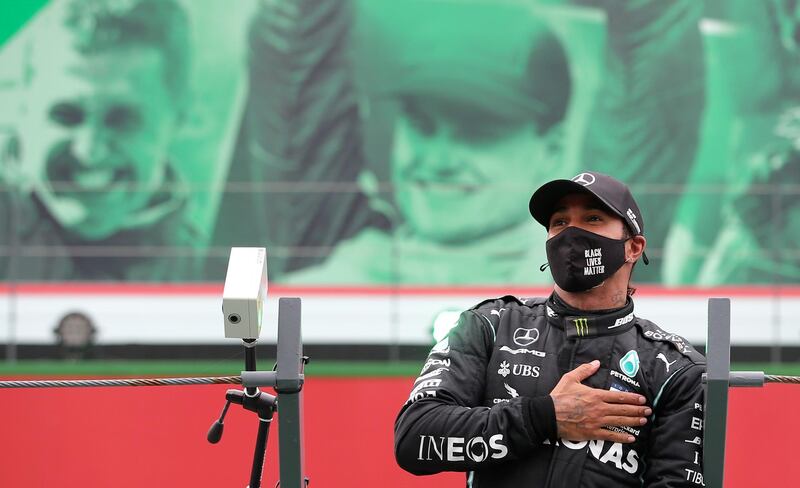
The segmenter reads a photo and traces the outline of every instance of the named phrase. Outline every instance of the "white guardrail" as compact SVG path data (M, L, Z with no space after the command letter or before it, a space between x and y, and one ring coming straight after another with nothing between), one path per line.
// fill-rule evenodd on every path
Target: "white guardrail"
M122 287L116 288L100 287L78 287L74 292L69 286L48 288L22 287L12 292L7 290L0 293L0 343L8 343L11 333L18 344L51 344L55 342L54 327L69 312L81 312L91 319L98 331L97 344L226 344L219 332L220 291L213 287ZM432 344L432 321L443 310L464 310L486 298L503 295L502 289L486 291L386 290L307 289L275 287L268 299L267 311L261 336L264 342L274 341L277 333L276 301L282 296L302 296L304 300L304 343L311 344ZM737 293L732 299L731 343L735 345L800 345L800 293L787 293L783 297L760 293ZM695 345L705 344L707 301L709 296L725 294L726 290L690 290L683 294L674 290L663 296L654 291L635 295L636 313L657 323L661 328L683 336ZM540 289L536 294L546 294L548 290Z

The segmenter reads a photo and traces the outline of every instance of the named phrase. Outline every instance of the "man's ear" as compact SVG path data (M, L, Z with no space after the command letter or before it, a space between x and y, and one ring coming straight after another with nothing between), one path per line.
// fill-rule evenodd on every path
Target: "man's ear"
M628 243L626 246L626 262L635 262L640 258L646 247L646 238L641 235L636 235L631 238L627 241Z

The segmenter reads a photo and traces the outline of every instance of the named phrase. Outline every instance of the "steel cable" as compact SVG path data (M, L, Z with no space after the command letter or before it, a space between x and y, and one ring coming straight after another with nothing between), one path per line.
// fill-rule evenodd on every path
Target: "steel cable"
M216 384L242 384L242 376L222 376L220 377L200 377L166 378L122 379L97 379L75 380L22 380L0 381L0 388L50 388L73 387L126 387L159 386L182 386ZM800 376L774 375L764 375L765 383L800 384Z
M764 378L766 383L773 383L796 384L800 384L800 376L775 375L765 375Z
M181 386L215 384L242 384L242 376L223 376L221 377L166 378L124 379L97 379L75 380L36 380L0 381L0 388L51 388L74 387L118 387L123 386L127 387L142 386Z

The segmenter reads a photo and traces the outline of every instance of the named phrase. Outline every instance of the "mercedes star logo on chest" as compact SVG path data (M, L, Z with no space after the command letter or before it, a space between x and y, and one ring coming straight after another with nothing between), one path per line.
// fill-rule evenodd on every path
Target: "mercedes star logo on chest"
M518 346L526 347L534 343L538 340L539 336L539 331L534 328L517 328L514 333L513 339L515 344L520 345Z

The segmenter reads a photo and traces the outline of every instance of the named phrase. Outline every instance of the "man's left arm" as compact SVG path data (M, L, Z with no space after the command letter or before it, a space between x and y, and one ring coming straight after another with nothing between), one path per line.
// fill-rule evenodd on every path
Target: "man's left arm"
M651 488L669 488L703 486L703 452L702 454L704 397L702 381L703 365L691 364L679 370L668 379L655 403L653 423L647 457L647 466L643 476L644 486Z

